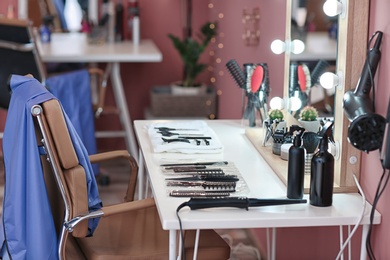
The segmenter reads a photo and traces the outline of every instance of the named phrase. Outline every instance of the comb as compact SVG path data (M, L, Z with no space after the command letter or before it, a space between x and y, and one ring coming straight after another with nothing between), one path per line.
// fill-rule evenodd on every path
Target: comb
M185 190L174 190L170 192L169 195L173 197L225 197L230 196L230 192L218 191L213 191L193 190L189 191Z
M211 174L208 174L204 175L196 175L184 177L165 178L167 179L165 180L176 181L211 181L226 182L238 181L239 179L237 175L229 175Z
M194 171L175 171L173 172L183 174L204 175L223 175L225 174L223 170L219 168L215 168L217 169L202 169Z
M202 187L204 190L211 191L209 190L218 191L235 192L236 182L223 182L203 181L168 181L166 186L176 186L197 187Z
M236 60L232 59L226 63L226 66L229 72L234 79L236 83L240 88L245 89L246 89L246 78L243 71L241 69Z

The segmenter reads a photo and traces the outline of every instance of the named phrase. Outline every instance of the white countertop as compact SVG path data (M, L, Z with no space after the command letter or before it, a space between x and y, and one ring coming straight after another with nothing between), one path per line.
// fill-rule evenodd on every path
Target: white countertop
M41 43L38 39L37 43L38 49L43 62L158 62L162 61L162 55L158 48L151 40L145 39L141 40L139 45L135 45L130 41L96 44L89 44L88 41L87 35L82 33L52 33L51 43Z
M147 126L158 121L146 120L135 120L134 124L136 133L148 173L152 190L158 209L163 228L167 230L180 229L176 213L177 206L190 198L173 198L168 196L163 175L159 166L163 162L175 160L176 161L193 159L213 161L220 160L233 162L245 180L250 191L247 197L258 198L286 198L286 188L267 163L259 154L245 135L245 126L241 125L241 121L223 120L211 120L206 122L217 134L224 147L224 152L219 154L202 154L190 155L174 153L153 153L147 132ZM218 229L241 228L288 227L328 226L349 225L355 225L361 214L363 202L361 195L354 193L347 194L333 194L333 206L323 208L311 206L309 203L305 204L286 205L251 208L247 211L242 209L228 208L219 208L196 210L191 210L187 208L183 208L180 213L184 229L205 229L214 228ZM361 224L368 224L371 206L367 204L364 217ZM374 224L380 223L381 215L377 213L374 219ZM308 199L308 194L303 197Z

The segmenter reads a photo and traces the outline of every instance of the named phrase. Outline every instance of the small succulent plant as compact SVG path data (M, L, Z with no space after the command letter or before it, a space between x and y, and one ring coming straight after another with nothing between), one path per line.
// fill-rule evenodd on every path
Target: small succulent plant
M303 108L300 113L300 119L303 121L313 121L317 120L318 115L318 111L314 107L310 106L307 106Z
M271 109L269 112L269 117L272 121L278 119L276 120L282 121L284 117L283 112L279 109Z

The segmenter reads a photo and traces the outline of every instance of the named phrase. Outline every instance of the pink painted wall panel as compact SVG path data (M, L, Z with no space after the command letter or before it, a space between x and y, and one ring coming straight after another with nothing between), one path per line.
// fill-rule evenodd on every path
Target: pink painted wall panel
M384 32L382 43L382 57L376 75L376 100L375 102L377 112L386 117L387 109L389 104L390 90L389 86L390 82L390 19L388 12L390 9L390 2L387 0L372 0L370 6L370 20L369 37L377 30ZM374 228L372 243L374 249L375 255L377 259L390 259L390 247L386 244L390 239L390 209L389 205L390 195L390 190L388 186L382 196L378 204L378 209L382 215L382 224ZM364 154L361 169L361 182L368 200L372 202L382 171L381 165L379 161L379 152L377 151L368 154Z

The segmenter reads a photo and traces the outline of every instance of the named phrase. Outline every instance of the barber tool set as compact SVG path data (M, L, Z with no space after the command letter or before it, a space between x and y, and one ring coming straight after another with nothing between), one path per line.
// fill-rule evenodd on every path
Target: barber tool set
M203 162L169 163L160 165L161 170L164 175L166 185L169 196L176 197L227 197L233 194L243 194L247 192L247 187L245 182L237 169L232 162L222 161L217 161L213 162Z
M262 122L267 116L267 100L270 92L269 79L268 65L265 63L248 63L244 64L244 71L242 71L236 60L232 59L226 63L226 67L232 76L238 86L243 89L245 93L247 98L246 103L246 107L243 113L243 118L249 120L249 125L253 127L256 125L256 111L258 112Z
M198 120L193 121L185 121L165 123L158 123L148 126L148 133L153 146L154 152L167 152L190 153L217 153L222 152L223 148L218 138L213 130L208 126L206 122Z

